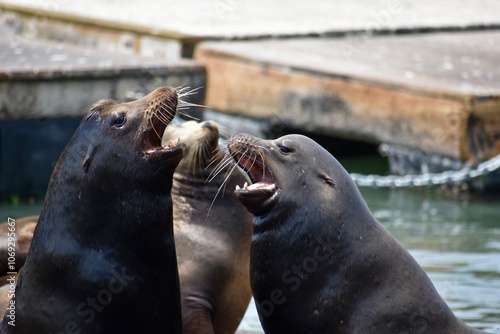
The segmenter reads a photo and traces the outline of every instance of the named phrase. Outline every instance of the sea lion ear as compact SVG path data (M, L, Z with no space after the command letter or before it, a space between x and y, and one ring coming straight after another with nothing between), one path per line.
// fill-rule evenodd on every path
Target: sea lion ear
M97 150L97 148L96 146L92 146L90 147L89 147L88 151L83 161L82 167L83 171L85 174L88 173L90 167L94 156Z
M321 177L325 182L327 184L333 188L335 188L335 183L332 179L327 176L323 176Z

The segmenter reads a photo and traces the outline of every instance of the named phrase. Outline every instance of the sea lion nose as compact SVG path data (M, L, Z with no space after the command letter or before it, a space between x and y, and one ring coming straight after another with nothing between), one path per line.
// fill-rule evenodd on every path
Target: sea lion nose
M218 131L218 129L215 123L211 121L207 121L203 123L202 128L204 128L208 129L213 132Z

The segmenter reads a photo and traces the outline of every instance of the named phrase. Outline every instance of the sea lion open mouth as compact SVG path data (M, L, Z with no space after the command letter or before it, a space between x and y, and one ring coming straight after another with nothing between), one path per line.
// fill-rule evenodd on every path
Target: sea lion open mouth
M147 121L144 145L144 152L147 158L154 161L169 159L183 152L184 145L173 141L168 142L166 146L162 146L162 137L167 126L175 116L178 105L178 94L175 89L168 87L163 87L157 89L143 98L134 103L143 103L146 105Z
M161 139L165 130L171 119L170 119L166 125L163 120L161 120L157 117L152 117L158 119L155 121L151 121L152 125L147 135L144 146L144 152L149 159L156 161L170 158L178 154L182 153L183 149L183 143L182 145L178 139L176 142L172 141L168 142L166 145L162 146L162 141Z
M242 187L236 186L234 194L239 201L249 209L252 213L263 212L263 209L270 205L278 191L278 186L271 170L265 162L265 150L262 146L258 145L252 141L253 137L245 134L240 134L231 138L228 142L229 152L238 165L247 173L252 183L249 186L246 182Z

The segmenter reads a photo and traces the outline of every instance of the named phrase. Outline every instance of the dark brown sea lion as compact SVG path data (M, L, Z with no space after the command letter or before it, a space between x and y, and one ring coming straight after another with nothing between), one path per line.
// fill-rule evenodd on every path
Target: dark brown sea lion
M23 265L26 259L36 225L38 220L38 216L29 216L13 220L0 224L0 276L5 275L9 272L18 271ZM8 262L9 256L9 246L14 247L15 259L13 262L13 267L9 268ZM14 240L9 242L9 236L13 236Z
M439 295L427 275L412 257L386 229L375 219L348 173L332 155L311 139L300 135L289 135L273 140L264 140L245 134L237 134L227 143L231 155L248 174L253 184L235 191L234 195L254 216L254 232L251 251L251 284L261 322L267 334L285 333L340 333L359 334L416 333L437 334L480 333L459 321Z
M81 123L60 157L51 177L43 208L26 261L20 272L15 294L15 313L7 311L0 328L2 333L181 333L181 319L180 298L172 221L171 183L174 170L183 155L183 144L161 147L161 137L167 125L175 115L178 103L177 92L171 88L160 88L139 100L127 103L106 100L96 103Z
M200 123L190 121L174 126L169 126L165 132L163 142L175 141L179 138L186 146L185 155L175 172L172 190L175 240L178 260L184 334L204 333L233 334L241 321L251 297L249 274L250 245L252 234L252 216L233 198L232 193L235 186L244 182L245 178L238 169L232 170L234 163L227 164L220 170L213 170L222 162L225 157L218 145L219 131L218 125L211 121ZM225 163L231 162L226 158ZM224 180L227 186L223 186Z

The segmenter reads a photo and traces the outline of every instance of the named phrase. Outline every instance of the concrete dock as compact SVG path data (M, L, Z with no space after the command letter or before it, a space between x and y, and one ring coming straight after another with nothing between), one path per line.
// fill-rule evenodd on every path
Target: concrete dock
M204 87L206 83L204 66L192 60L182 59L167 61L161 59L119 54L70 46L60 43L42 41L10 40L0 38L0 98L1 104L0 119L14 119L71 116L82 116L88 111L87 107L100 99L109 98L121 101L136 99L138 95L146 94L160 86L178 87L184 85L190 85L194 87ZM202 103L204 99L204 91L202 88L199 94L194 95L193 103Z
M32 197L41 197L45 194L48 181L59 155L78 125L82 117L88 112L91 105L100 99L109 98L121 101L134 100L161 86L182 86L201 87L196 95L190 97L192 103L202 103L204 99L204 87L206 82L205 67L191 60L179 59L170 61L133 55L124 55L44 41L9 40L0 38L0 199L16 196L26 199Z

